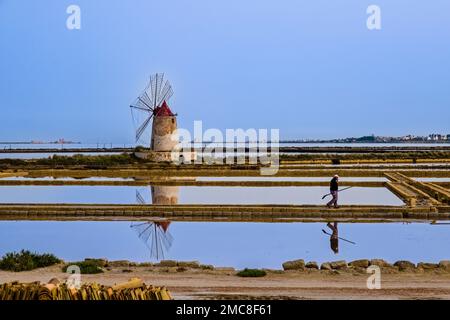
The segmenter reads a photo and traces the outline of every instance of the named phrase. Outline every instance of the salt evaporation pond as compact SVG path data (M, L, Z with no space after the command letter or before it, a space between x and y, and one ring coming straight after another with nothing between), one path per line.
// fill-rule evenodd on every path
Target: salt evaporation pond
M414 178L415 180L423 182L450 182L450 178L431 177L429 178Z
M206 187L186 186L174 187L154 186L154 190L161 196L178 197L178 204L309 204L313 205L324 204L328 200L322 200L322 195L329 193L329 187ZM76 203L99 204L135 204L138 191L147 203L152 203L150 186L139 188L127 186L0 186L0 203ZM403 202L386 188L355 187L340 193L339 203L343 205L357 205L361 204L372 205L403 205Z
M66 143L62 145L58 143L0 143L0 149L8 150L9 149L40 149L44 148L49 149L66 149L71 148L69 149L90 148L96 149L103 148L101 149L114 148L128 148L126 147L133 148L135 144L102 142L96 143Z
M58 156L63 156L70 157L75 155L94 156L121 155L119 154L123 154L119 152L85 152L83 153L79 152L75 153L65 152L62 152L58 153L0 153L0 159L23 159L21 160L30 159L44 159L49 158L55 155Z
M281 269L281 262L299 258L320 262L339 260L352 260L366 258L381 258L391 262L402 260L436 262L450 258L448 247L450 240L449 225L431 225L427 223L338 223L339 235L356 243L355 245L340 240L337 255L331 250L329 237L321 231L328 229L325 223L263 223L221 222L172 222L167 230L173 238L172 246L163 254L165 259L189 261L197 260L203 263L218 266L265 268ZM24 249L33 251L53 253L66 261L75 261L90 257L105 258L112 260L128 260L138 262L156 261L146 245L131 226L131 222L91 222L4 221L0 223L0 255L13 251Z
M135 179L133 178L111 177L94 177L84 178L62 177L55 177L51 176L41 177L34 178L36 177L21 176L18 176L14 177L1 177L0 180L4 180L27 181L41 180L46 181L135 181Z
M296 181L303 182L318 181L322 182L331 180L331 177L282 177L274 176L276 177L248 176L225 176L213 177L205 176L196 178L197 181ZM351 181L365 181L386 182L390 180L388 178L382 177L340 177L339 180L340 182Z

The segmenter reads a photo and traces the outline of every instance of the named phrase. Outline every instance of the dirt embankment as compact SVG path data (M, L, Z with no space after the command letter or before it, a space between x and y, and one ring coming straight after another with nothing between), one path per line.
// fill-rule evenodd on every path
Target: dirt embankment
M265 277L257 278L243 278L236 276L235 271L229 268L216 268L212 270L189 268L164 267L156 268L141 266L132 267L114 267L101 274L89 275L82 275L82 282L96 282L107 285L111 285L127 281L130 277L138 277L148 284L167 287L175 299L326 299L450 299L450 273L446 272L417 270L407 272L381 273L381 289L367 289L367 281L370 275L360 270L332 271L309 270L305 271L269 271ZM61 272L61 266L53 266L47 268L19 273L0 271L0 283L15 281L26 282L40 281L46 282L53 278L64 280L69 276Z

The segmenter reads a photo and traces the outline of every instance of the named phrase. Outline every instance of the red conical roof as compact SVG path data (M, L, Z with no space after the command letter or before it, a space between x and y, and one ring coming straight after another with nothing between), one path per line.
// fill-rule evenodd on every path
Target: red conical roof
M154 109L154 115L157 116L174 116L174 115L166 102L167 101L164 101L161 106Z
M161 222L155 222L156 225L162 228L164 232L168 232L167 231L171 222L169 221L163 221Z

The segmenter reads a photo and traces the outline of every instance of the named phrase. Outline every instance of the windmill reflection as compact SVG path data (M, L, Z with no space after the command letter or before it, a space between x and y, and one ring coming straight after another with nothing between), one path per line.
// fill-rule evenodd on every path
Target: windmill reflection
M168 251L172 245L173 239L172 235L168 232L168 228L170 224L170 221L152 221L154 222L149 222L133 223L131 226L137 233L140 239L143 241L150 251L150 256L158 260L164 259L164 253Z
M172 234L168 231L171 221L163 219L165 220L160 220L144 222L137 222L132 224L131 228L135 230L139 237L145 244L149 248L151 257L160 260L164 259L164 255L171 247L173 240ZM163 205L172 205L178 203L178 197L179 189L175 186L151 186L152 204ZM145 199L140 192L136 189L136 202L139 204L146 204Z

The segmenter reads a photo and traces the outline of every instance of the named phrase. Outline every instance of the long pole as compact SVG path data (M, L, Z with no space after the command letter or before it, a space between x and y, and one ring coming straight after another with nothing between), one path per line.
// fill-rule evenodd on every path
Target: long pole
M342 240L350 243L356 245L356 243L346 239L339 237L338 238ZM324 233L331 236L333 234L328 233L324 230L322 228L323 233Z
M349 186L351 187L347 187L340 190L337 191L340 192L347 190L351 188L353 188L353 186ZM332 194L330 193L329 193L325 195L321 198L323 199Z

